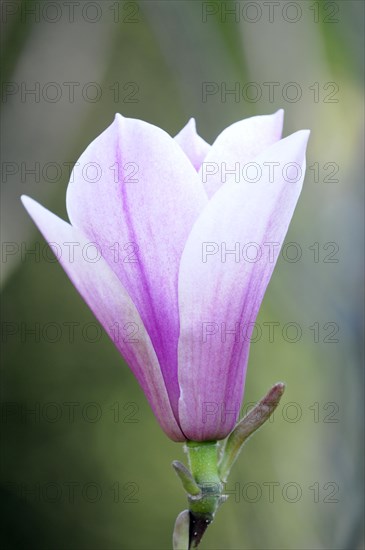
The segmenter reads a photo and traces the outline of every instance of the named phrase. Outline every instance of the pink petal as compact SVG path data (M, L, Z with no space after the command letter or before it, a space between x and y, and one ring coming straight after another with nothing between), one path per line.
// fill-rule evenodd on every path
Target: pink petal
M196 126L195 119L192 117L182 130L174 138L179 145L190 160L196 170L199 171L201 165L208 153L211 147L204 139L199 136L196 130Z
M180 426L187 437L194 440L218 439L225 437L233 427L241 405L250 338L252 329L302 187L305 169L305 152L309 131L300 131L274 144L255 160L262 172L259 181L232 181L221 187L211 200L194 226L186 245L182 258L179 277L180 332L178 373L181 390L179 405ZM239 257L232 254L222 255L222 249L234 249L239 242ZM279 162L272 179L269 170L272 162ZM234 335L224 332L238 328L238 342ZM297 176L296 168L287 163L297 163L302 172ZM204 249L211 252L202 262ZM251 248L242 249L249 243L257 243ZM263 243L280 243L277 247ZM257 252L257 261L253 261Z
M173 410L176 417L179 392L177 377L177 347L179 328L177 293L178 267L185 242L193 224L208 200L195 170L177 143L164 131L148 123L116 115L113 124L90 144L75 166L67 192L67 209L72 225L81 228L89 239L98 243L102 249L105 260L118 277L135 304L155 349ZM90 182L95 177L96 181Z
M82 233L28 197L22 196L23 204L46 239L51 245L64 269L74 285L120 351L138 380L160 424L167 435L176 442L186 440L175 419L155 352L145 327L133 302L118 278L105 261L102 256L98 257L98 251ZM99 258L93 262L89 259Z
M205 158L199 172L203 184L209 197L210 197L230 178L229 171L240 171L244 164L252 160L259 154L274 143L281 139L283 124L283 119L284 111L281 109L272 115L258 116L242 120L233 124L225 129L216 139Z

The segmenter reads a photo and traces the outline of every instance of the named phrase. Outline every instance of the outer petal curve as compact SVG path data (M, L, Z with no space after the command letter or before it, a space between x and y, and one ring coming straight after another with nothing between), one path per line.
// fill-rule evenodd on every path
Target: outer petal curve
M88 260L97 256L95 248L91 253L87 252L90 246L90 240L85 237L83 233L43 207L31 198L23 196L21 201L48 242L53 244L53 249L56 248L58 259L77 290L91 309L129 365L142 388L162 428L169 437L176 441L184 441L185 439L174 416L156 355L148 334L133 302L115 274L101 256L96 262ZM70 247L71 242L76 244Z
M229 171L236 171L238 175L244 165L249 162L271 145L281 139L283 124L283 119L284 111L281 109L272 115L265 115L252 117L235 123L223 130L212 145L209 152L206 156L199 172L200 177L208 195L210 197L231 177Z
M191 228L207 201L206 195L195 170L178 145L165 131L145 122L116 115L114 123L89 145L76 164L67 191L67 209L72 225L81 229L90 240L97 242L102 249L105 260L118 277L136 306L156 352L174 413L177 419L179 390L177 378L177 349L179 326L177 291L178 271L182 251ZM116 247L120 253L116 259Z
M231 430L237 418L241 404L250 339L254 323L275 264L301 189L305 170L305 152L309 131L300 131L274 144L255 160L262 170L260 181L227 182L213 197L193 228L183 253L179 276L180 331L178 372L181 395L179 402L179 419L181 428L189 439L197 440L218 439L225 437ZM256 246L243 258L240 251L249 243L258 243L257 262L255 255ZM238 242L238 254L221 254L225 246L228 251L236 248ZM270 170L275 162L280 164L272 174ZM263 247L264 243L278 243L276 245ZM203 260L202 250L210 252ZM236 334L228 333L236 329Z
M204 139L200 137L196 130L195 118L191 118L181 131L174 138L188 157L196 170L198 172L201 166L211 147Z

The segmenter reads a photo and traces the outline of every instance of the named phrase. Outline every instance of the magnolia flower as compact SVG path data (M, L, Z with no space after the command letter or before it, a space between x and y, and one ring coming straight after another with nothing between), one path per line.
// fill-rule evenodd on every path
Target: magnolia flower
M22 197L25 207L52 248L76 288L114 342L138 380L163 430L174 441L207 441L225 438L235 425L241 406L251 333L301 189L305 170L305 152L309 131L299 131L282 140L283 111L279 111L273 115L254 117L233 124L224 130L211 146L197 134L193 118L174 139L154 125L116 115L114 122L88 146L74 167L67 191L67 211L71 223L64 221L28 197Z

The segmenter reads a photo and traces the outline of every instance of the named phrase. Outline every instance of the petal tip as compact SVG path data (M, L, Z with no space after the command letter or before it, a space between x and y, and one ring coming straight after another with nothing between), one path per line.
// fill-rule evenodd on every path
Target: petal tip
M278 110L274 113L274 116L281 122L283 122L285 113L283 108L282 108Z
M310 135L311 131L308 129L299 130L299 131L295 133L302 138L305 145L307 145Z
M34 207L39 204L39 203L30 197L24 194L20 196L20 199L23 205L27 211L28 211Z
M38 202L32 198L26 195L22 195L20 198L23 205L25 209L36 225L43 233L42 229L40 224L48 220L49 215L55 216Z
M282 141L286 140L289 142L291 142L299 144L304 147L306 147L310 134L310 130L306 129L302 130L299 130L291 134L282 140Z
M121 125L126 119L122 114L118 113L116 113L114 117L114 119L111 125L112 126L116 125L117 127Z

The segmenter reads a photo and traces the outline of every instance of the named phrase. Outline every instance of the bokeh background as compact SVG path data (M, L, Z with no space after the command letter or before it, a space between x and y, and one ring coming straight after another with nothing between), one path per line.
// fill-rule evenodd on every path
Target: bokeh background
M175 516L186 506L184 494L170 466L172 459L184 460L182 446L169 441L159 428L132 374L58 265L47 252L46 244L22 207L18 197L25 192L65 218L65 195L70 168L91 140L110 124L116 112L146 120L175 135L191 116L195 116L199 133L210 143L229 124L246 117L285 109L285 135L302 128L311 128L306 181L286 242L296 243L281 256L258 317L263 336L251 346L244 409L260 398L275 381L285 380L288 388L276 416L247 445L226 486L232 493L203 540L202 549L359 549L363 547L362 513L363 417L362 375L363 301L363 1L237 2L163 1L42 2L2 1L2 319L2 520L5 524L1 534L4 548L103 550L169 549ZM269 323L276 323L274 338L269 338ZM202 93L209 82L210 96Z

